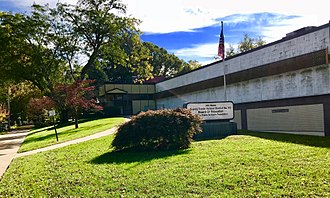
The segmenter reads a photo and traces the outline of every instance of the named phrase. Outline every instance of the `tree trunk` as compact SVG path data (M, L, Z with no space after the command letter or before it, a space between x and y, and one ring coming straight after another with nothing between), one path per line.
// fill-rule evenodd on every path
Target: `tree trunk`
M95 49L94 50L92 54L89 58L88 62L86 64L82 69L80 75L80 80L84 80L85 78L85 76L90 68L92 68L97 57L98 49L99 48Z
M75 110L75 128L77 129L79 127L78 124L78 112L79 111Z
M62 109L60 112L60 123L63 124L68 123L69 117L69 111L66 109Z

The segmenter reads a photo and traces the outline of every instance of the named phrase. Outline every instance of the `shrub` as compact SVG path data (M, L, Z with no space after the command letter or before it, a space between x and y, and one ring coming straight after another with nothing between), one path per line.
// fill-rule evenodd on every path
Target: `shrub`
M141 150L161 150L184 149L189 147L194 135L201 132L200 125L202 121L198 115L193 115L190 110L178 108L173 110L160 110L143 112L135 116L129 121L120 126L112 143L116 150L128 149Z

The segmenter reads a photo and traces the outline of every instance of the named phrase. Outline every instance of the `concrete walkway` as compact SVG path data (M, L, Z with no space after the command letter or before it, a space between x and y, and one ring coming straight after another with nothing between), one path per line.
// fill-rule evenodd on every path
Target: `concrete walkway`
M46 147L34 150L21 153L18 153L15 157L15 158L30 155L35 154L40 152L47 151L63 147L70 145L79 143L94 139L95 139L109 135L115 133L118 128L119 127L114 127L105 131L101 132L88 136L73 140L61 143Z
M8 132L8 133L4 135L0 135L0 179L4 173L7 169L11 162L14 157L16 156L17 152L25 138L28 133L29 129L25 129L27 130L20 130Z

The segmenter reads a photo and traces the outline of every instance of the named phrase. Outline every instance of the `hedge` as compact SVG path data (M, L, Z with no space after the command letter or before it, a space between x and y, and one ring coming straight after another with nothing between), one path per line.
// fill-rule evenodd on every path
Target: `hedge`
M117 150L129 149L140 150L163 150L184 149L189 147L194 135L201 132L200 124L203 122L198 115L193 115L189 109L176 108L178 109L171 109L142 112L137 115L132 117L130 121L125 123L119 127L118 131L115 135L112 145Z

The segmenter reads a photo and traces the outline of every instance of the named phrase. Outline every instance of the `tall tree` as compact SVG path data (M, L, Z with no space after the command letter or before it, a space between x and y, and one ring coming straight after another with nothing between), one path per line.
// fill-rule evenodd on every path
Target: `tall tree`
M14 14L2 12L0 14L0 43L2 47L0 49L1 56L0 61L1 79L8 80L15 82L30 81L42 91L49 92L49 87L52 87L54 80L58 80L63 75L59 66L61 61L54 55L55 52L51 49L47 48L48 42L47 36L48 26L37 18L34 14L27 16L20 14Z
M164 48L159 47L156 45L152 43L148 42L143 42L144 46L148 48L150 52L151 60L150 58L150 63L153 67L153 71L152 72L154 76L160 76L171 77L183 70L183 66L184 67L188 65L182 60L173 54L169 54Z
M128 32L121 37L121 43L120 47L123 51L117 51L117 55L114 55L112 49L105 46L101 50L101 61L103 65L104 70L108 76L110 82L132 83L132 77L135 76L138 80L142 80L152 76L152 66L150 62L151 57L150 57L148 48L145 47L140 39L139 34Z
M69 38L69 40L74 41L71 46L77 46L66 56L75 58L84 57L86 63L82 65L79 78L84 80L89 70L95 68L95 66L99 60L102 49L108 49L108 52L111 52L114 58L122 59L123 51L120 46L121 45L122 37L124 37L128 34L139 34L139 31L135 28L139 21L133 18L124 17L119 15L121 13L125 13L127 7L118 0L79 0L77 5L71 5L59 3L55 9L50 9L50 13L52 14L53 20L57 27L61 27L62 23L66 25L60 30L65 33Z
M135 76L139 79L140 78L145 79L151 76L147 72L139 71L142 67L145 71L149 71L153 76L160 76L171 77L183 73L190 71L201 66L201 64L196 61L190 60L188 63L180 59L174 54L169 54L165 49L158 46L152 43L148 42L143 42L141 47L141 42L135 39L129 38L124 43L123 47L128 55L127 59L130 62L117 62L110 57L105 58L107 61L107 66L105 70L111 82L132 83L132 77ZM144 65L143 67L140 65Z
M54 90L54 86L59 82L71 83L77 79L85 79L86 77L93 78L94 74L101 74L93 71L102 71L103 63L107 60L100 55L104 54L112 58L113 62L122 62L135 63L135 72L148 74L150 67L146 67L145 61L137 58L137 55L128 55L123 47L126 37L139 38L140 33L136 27L138 20L131 18L121 16L114 11L125 12L125 6L118 0L79 0L77 5L58 4L53 10L47 6L33 5L33 12L29 15L15 14L0 12L0 45L5 47L0 48L1 55L0 59L1 79L15 80L17 83L26 80L31 82L36 86L44 93L52 97Z
M177 74L183 74L196 69L202 66L203 65L196 60L189 60L187 64L186 62L181 69Z

